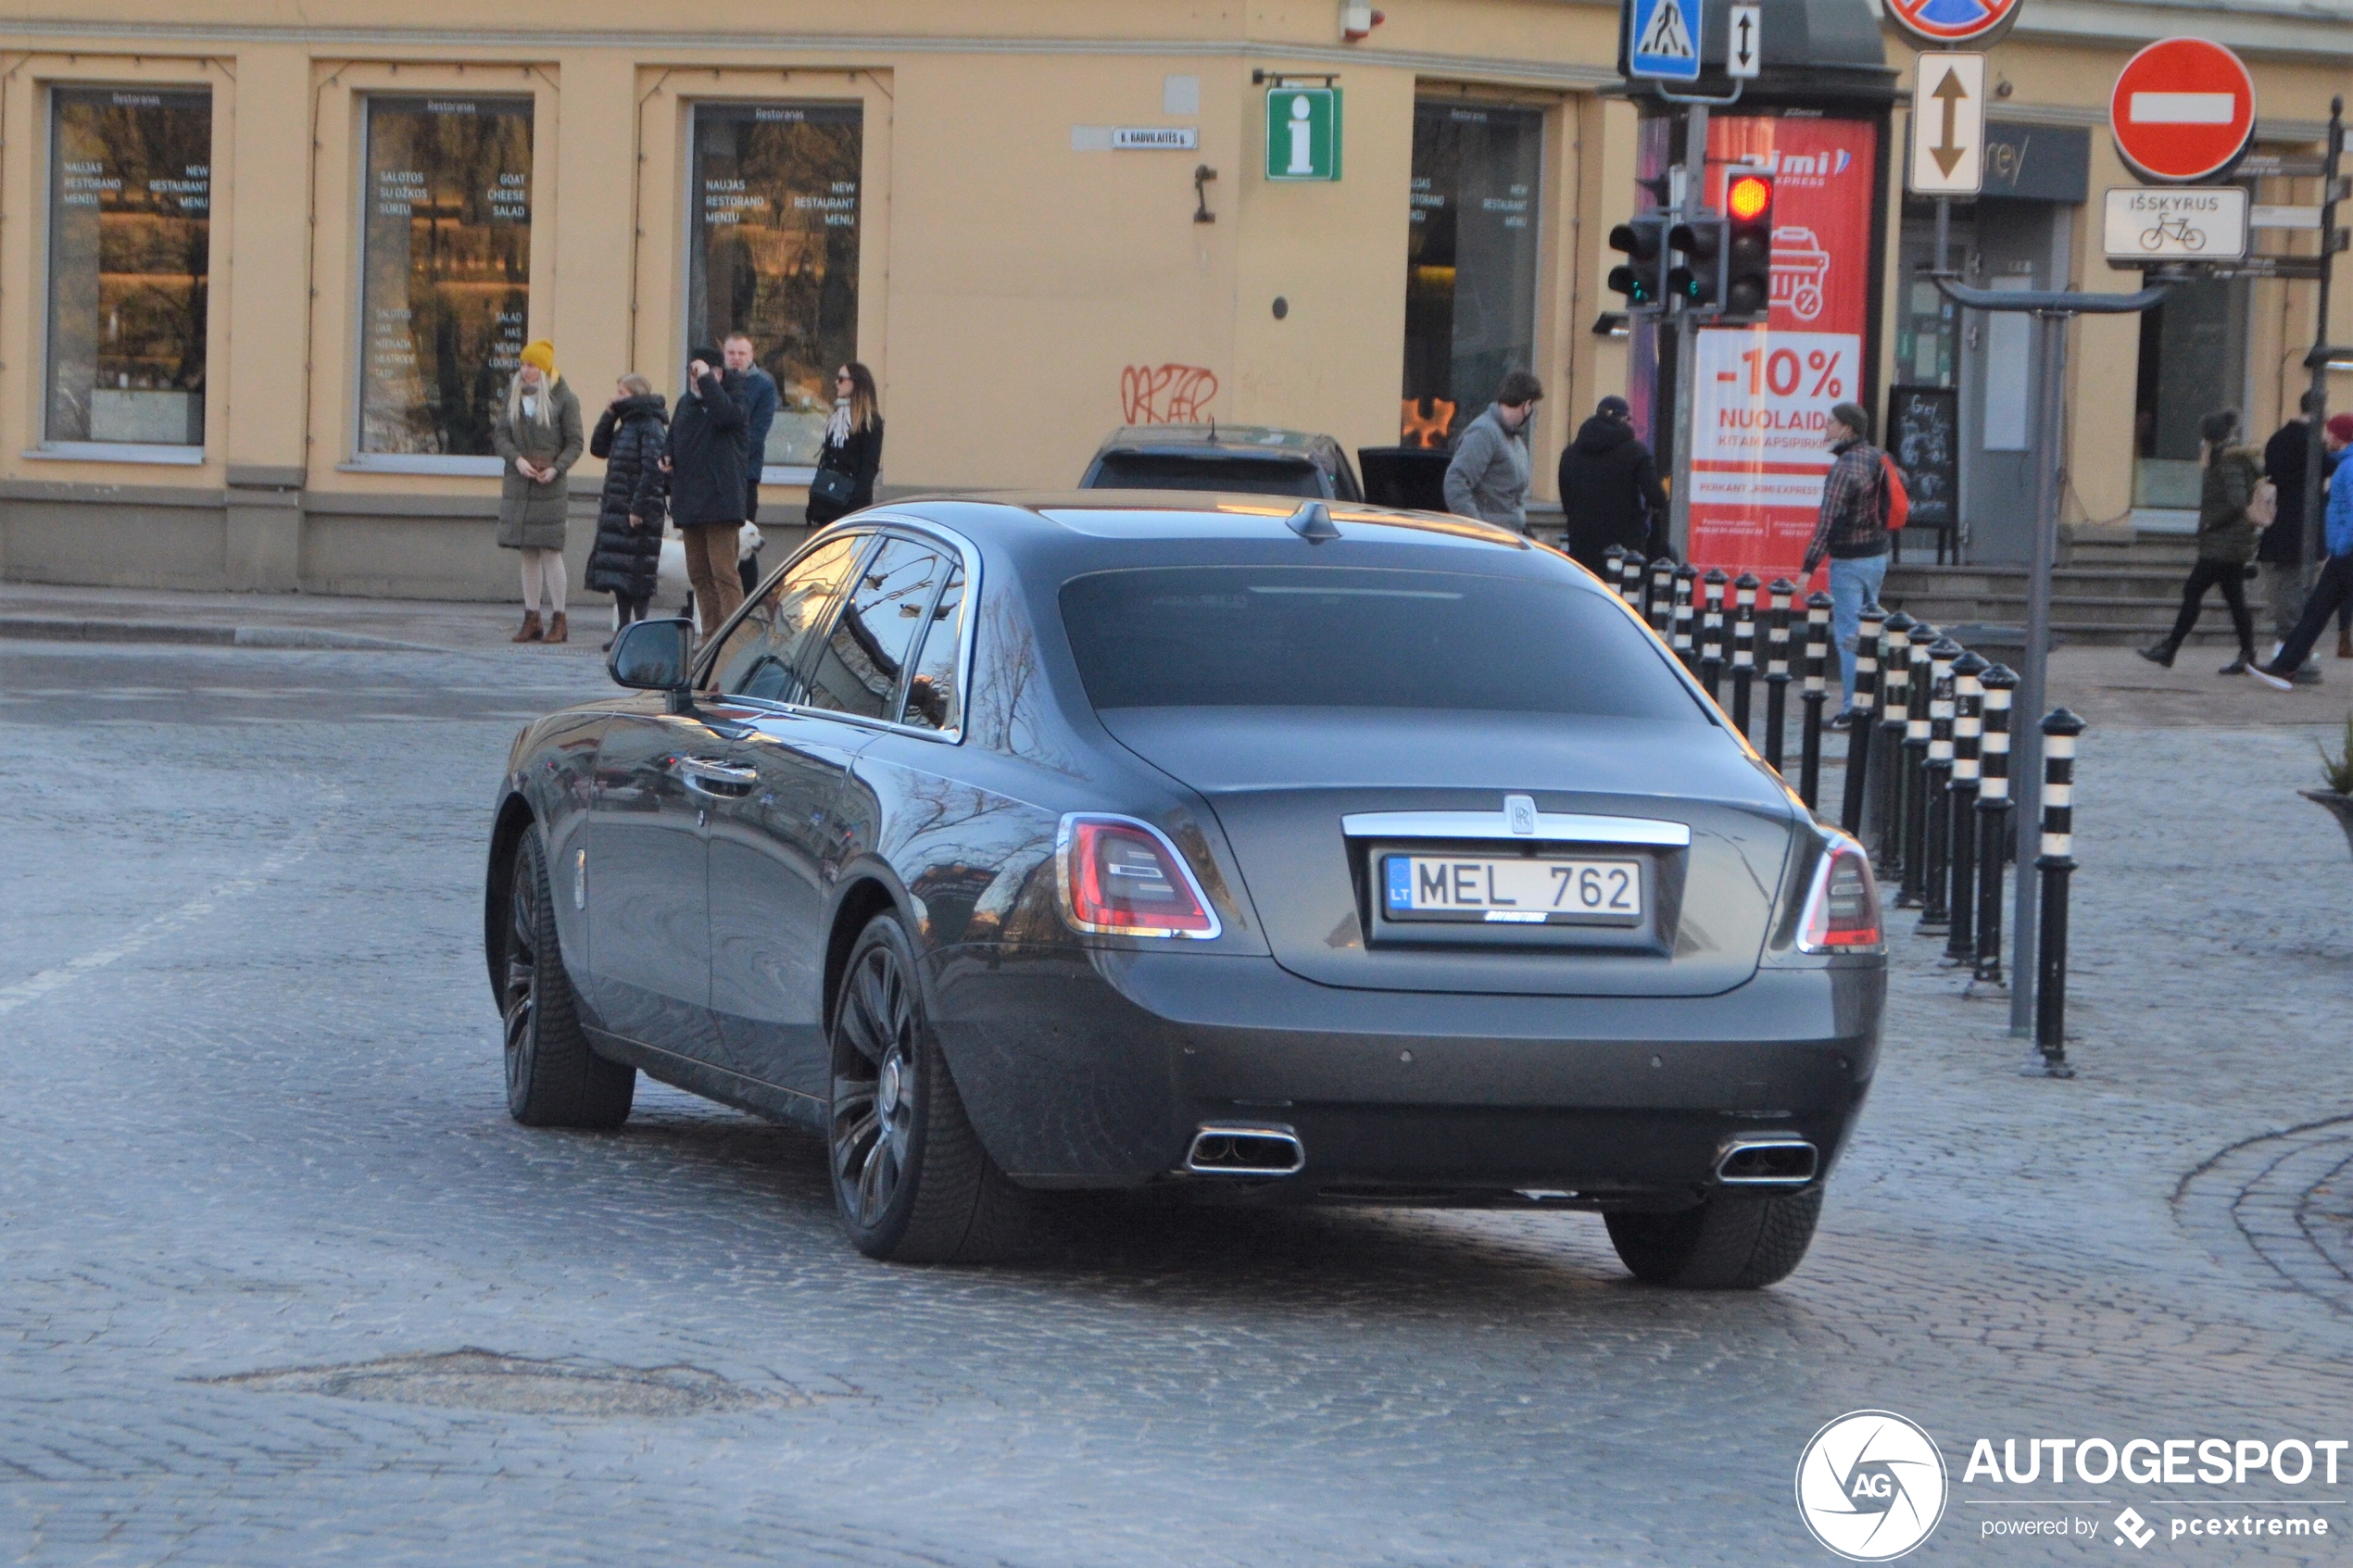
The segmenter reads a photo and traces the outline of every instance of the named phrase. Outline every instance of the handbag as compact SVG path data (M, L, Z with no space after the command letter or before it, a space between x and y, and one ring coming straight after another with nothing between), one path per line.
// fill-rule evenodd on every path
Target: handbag
M821 466L814 473L810 483L810 495L812 500L846 511L849 509L856 488L855 476L837 469Z

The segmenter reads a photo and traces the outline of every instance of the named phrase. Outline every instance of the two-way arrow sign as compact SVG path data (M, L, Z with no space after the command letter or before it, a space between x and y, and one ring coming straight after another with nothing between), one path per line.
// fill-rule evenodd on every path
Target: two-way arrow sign
M1918 195L1975 195L1982 187L1985 56L1980 54L1923 53L1917 59L1911 116L1911 151L1906 189Z
M1754 79L1759 75L1761 64L1761 4L1737 4L1730 6L1725 69L1728 76L1734 79Z

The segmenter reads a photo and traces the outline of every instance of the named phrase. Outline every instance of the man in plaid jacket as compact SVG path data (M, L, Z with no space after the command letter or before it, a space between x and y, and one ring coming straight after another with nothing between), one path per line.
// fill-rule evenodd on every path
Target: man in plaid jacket
M1824 486L1817 526L1805 556L1803 576L1809 576L1827 556L1830 563L1830 589L1833 599L1832 628L1840 653L1843 696L1842 710L1831 723L1842 731L1853 725L1857 638L1862 607L1878 599L1888 564L1890 543L1884 521L1885 483L1881 452L1869 442L1869 414L1856 404L1840 403L1831 411L1824 435L1835 457Z

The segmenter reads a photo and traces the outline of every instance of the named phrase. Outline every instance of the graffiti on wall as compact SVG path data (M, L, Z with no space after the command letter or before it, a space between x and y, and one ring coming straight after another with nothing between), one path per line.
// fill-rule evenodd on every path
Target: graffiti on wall
M1204 367L1170 364L1128 366L1122 370L1120 396L1125 424L1131 425L1202 423L1210 417L1208 407L1219 386L1214 373Z

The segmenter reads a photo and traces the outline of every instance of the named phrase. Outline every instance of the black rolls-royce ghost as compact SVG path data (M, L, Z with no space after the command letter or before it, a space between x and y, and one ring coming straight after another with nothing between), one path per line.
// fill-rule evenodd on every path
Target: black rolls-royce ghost
M610 669L625 692L534 721L519 736L498 791L486 880L486 959L504 1015L510 1109L528 1124L613 1127L627 1118L636 1072L822 1134L849 1236L870 1255L908 1261L977 1260L1014 1246L1036 1189L1148 1187L1224 1199L1599 1210L1622 1259L1642 1279L1692 1286L1758 1286L1786 1275L1808 1246L1826 1179L1873 1077L1885 985L1877 894L1859 848L1815 822L1634 615L1579 566L1516 534L1458 519L1260 496L1096 493L1024 499L912 501L858 514L817 534L698 652L685 621L639 622L616 640Z

